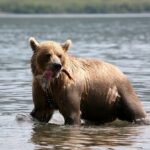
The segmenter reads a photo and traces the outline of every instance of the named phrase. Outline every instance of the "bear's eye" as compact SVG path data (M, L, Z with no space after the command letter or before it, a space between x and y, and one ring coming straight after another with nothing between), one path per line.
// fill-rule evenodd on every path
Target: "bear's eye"
M51 54L46 54L45 56L46 60L49 60L51 56Z
M59 56L57 57L62 58L62 55L60 54L57 55Z

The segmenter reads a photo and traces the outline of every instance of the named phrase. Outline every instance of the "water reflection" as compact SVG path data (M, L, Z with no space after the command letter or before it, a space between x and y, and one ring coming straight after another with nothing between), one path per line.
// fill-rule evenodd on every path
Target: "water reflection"
M141 136L139 135L143 133L138 128L129 126L114 127L110 126L85 126L85 125L81 127L75 126L58 126L50 124L44 125L42 125L38 124L34 126L32 135L31 140L33 143L37 145L36 148L39 149L45 148L52 149L62 148L63 149L75 149L79 148L79 149L83 148L102 147L107 147L107 148L111 147L122 146L129 147L133 145L135 136Z

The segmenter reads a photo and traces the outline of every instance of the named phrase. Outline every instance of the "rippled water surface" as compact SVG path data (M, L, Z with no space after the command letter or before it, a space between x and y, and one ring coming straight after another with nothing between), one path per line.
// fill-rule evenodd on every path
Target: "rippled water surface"
M86 125L79 127L63 126L63 118L56 112L50 124L42 124L32 121L28 115L33 108L31 92L31 85L32 75L30 69L30 59L32 52L28 45L28 39L30 36L34 36L40 41L48 39L63 42L69 38L73 40L73 46L70 50L70 53L82 57L91 57L105 60L118 66L123 72L127 74L143 104L145 109L149 114L150 110L150 17L108 17L110 16L104 17L67 17L43 17L17 17L1 16L0 19L0 150L6 150L10 149L15 150L29 150L34 149L38 150L47 149L80 149L109 150L113 149L118 150L122 149L139 150L149 150L150 146L150 126L137 126L124 122L117 121L111 124L99 126Z

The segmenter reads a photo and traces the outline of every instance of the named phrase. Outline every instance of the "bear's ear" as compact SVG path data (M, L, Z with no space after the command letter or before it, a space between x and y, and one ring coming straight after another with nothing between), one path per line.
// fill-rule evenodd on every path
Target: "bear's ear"
M39 44L34 37L30 37L29 40L30 45L33 51L36 51L39 46Z
M70 40L65 41L62 45L61 43L61 45L64 51L66 51L71 47L72 43L72 41Z

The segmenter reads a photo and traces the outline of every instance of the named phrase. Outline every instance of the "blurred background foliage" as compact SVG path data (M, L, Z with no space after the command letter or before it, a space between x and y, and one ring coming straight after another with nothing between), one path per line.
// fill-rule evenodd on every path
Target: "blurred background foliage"
M135 13L146 12L150 12L150 0L0 0L0 12L9 13Z

